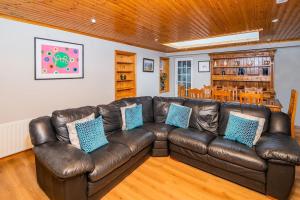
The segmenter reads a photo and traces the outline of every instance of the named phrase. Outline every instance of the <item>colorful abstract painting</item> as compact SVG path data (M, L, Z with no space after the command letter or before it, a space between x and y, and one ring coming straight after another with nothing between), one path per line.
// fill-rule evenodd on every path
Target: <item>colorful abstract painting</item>
M83 78L83 45L79 44L50 40L39 38L35 38L35 57L36 61L35 66L35 75L36 79L52 79L73 78Z

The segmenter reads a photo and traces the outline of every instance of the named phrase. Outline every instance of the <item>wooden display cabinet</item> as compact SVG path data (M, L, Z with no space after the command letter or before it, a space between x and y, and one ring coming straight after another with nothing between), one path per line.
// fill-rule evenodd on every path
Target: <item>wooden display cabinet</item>
M129 97L135 97L136 95L136 75L135 71L136 65L136 54L131 52L120 51L116 50L115 53L115 98L116 100Z
M274 62L275 49L267 50L243 51L236 52L216 53L210 54L211 80L211 85L221 87L223 86L228 87L236 87L239 89L244 89L245 87L249 87L263 88L263 91L271 93L274 95L274 82L273 78L274 68Z
M169 92L169 84L170 80L169 71L169 58L161 57L160 60L160 77L159 81L160 93L165 93Z

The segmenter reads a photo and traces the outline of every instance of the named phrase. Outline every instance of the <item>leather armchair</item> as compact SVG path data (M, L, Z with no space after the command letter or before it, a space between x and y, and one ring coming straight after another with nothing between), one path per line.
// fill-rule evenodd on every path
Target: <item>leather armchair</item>
M47 167L53 174L60 178L68 178L87 173L88 172L92 172L94 168L94 164L89 154L85 153L79 149L71 145L64 142L52 142L37 146L33 148L35 154L40 163Z

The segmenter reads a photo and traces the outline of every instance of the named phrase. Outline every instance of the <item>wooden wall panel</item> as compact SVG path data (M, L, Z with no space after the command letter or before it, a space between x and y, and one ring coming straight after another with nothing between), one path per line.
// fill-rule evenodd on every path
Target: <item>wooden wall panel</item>
M292 40L296 40L300 39L300 0L290 0L286 3L278 5L274 0L173 0L54 0L37 0L33 1L23 0L0 0L0 16L5 17L12 17L29 21L27 22L36 23L102 38L166 52L171 52L176 50L160 43L166 43L187 40L197 39L206 37L233 33L259 29L262 29L259 42L266 42ZM90 20L94 16L97 20L97 24L91 24ZM276 18L280 20L277 24L270 21Z

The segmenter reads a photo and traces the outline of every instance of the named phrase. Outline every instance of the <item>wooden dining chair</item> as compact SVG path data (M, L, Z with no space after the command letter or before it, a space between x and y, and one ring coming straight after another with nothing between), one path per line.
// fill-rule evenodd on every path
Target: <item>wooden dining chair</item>
M230 101L230 92L227 90L222 90L224 89L219 90L217 89L213 89L212 92L212 98L216 100L221 102L225 102Z
M290 116L291 124L291 137L294 138L295 136L295 120L297 108L298 92L294 89L292 89L291 92L290 102L288 112L289 118Z
M239 95L241 105L242 104L251 104L262 105L263 103L263 94L261 93L244 92L243 93L242 91Z
M208 86L204 85L202 89L203 89L203 91L204 97L202 98L210 99L212 96L212 90L217 88L214 86Z
M189 89L188 92L188 97L191 98L198 99L202 99L204 97L203 90L204 89L198 89L194 88L196 89Z
M247 93L263 93L263 88L251 87L245 87L244 91Z
M230 98L229 101L237 101L238 99L238 91L237 87L234 87L231 86L227 87L223 87L223 90L227 90L230 94Z
M184 86L182 85L178 85L178 97L186 97L186 90Z

